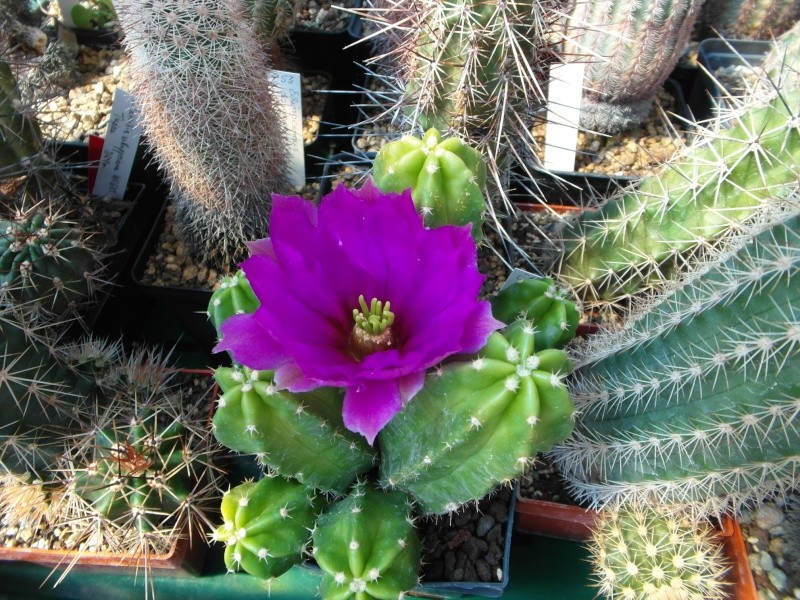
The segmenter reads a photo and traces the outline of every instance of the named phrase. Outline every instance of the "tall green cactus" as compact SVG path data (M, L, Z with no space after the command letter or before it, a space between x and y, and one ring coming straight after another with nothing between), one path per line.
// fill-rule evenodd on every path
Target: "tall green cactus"
M403 598L405 592L417 585L420 560L421 545L413 525L410 502L404 494L395 492L381 492L361 482L355 486L346 498L332 505L318 520L313 535L314 550L313 555L324 572L319 592L324 599L348 599L361 600Z
M245 0L122 0L117 8L129 51L132 88L138 100L143 127L153 145L158 162L170 178L178 225L188 247L198 260L229 267L245 254L245 241L267 236L271 192L287 192L286 132L275 106L275 90L269 78L270 60L247 19Z
M535 327L531 321L516 321L504 334L494 333L485 347L473 361L446 366L441 372L429 375L425 385L412 402L385 427L379 437L382 454L380 480L382 486L406 491L415 498L424 512L442 514L455 511L464 503L483 497L499 482L511 480L523 471L527 460L537 452L547 450L568 436L573 426L572 416L573 406L562 379L571 369L563 351L551 349L537 350L534 346Z
M587 61L581 110L581 126L587 129L604 133L615 133L629 129L641 123L650 113L655 92L666 81L686 46L704 0L650 0L635 2L627 0L606 0L590 2L575 0L565 27L564 60Z
M800 398L800 323L796 306L800 306L800 287L794 279L800 271L800 210L796 205L789 219L762 232L727 259L695 274L687 284L650 309L635 314L623 330L593 337L586 347L570 389L581 417L572 438L554 450L555 462L580 497L600 506L610 502L641 500L690 505L695 511L718 513L798 486L800 435L796 423Z
M17 84L10 67L6 61L0 59L0 178L16 176L29 171L22 166L27 162L34 161L42 150L41 134L37 122L21 110Z
M441 134L435 129L429 129L420 139L412 135L407 135L382 147L374 159L372 174L375 185L382 191L399 193L410 187L415 205L424 217L426 226L435 227L447 224L463 225L472 224L473 238L478 242L483 236L482 228L485 205L483 193L486 183L486 166L479 152L456 137L443 140Z
M587 211L560 232L565 248L555 279L589 305L608 304L624 306L628 300L662 288L670 281L682 276L705 256L723 249L748 221L757 220L781 204L794 202L800 170L800 129L796 120L800 109L800 91L791 89L778 94L773 90L766 99L760 96L747 99L744 106L711 122L708 128L699 130L690 146L658 174L644 179L639 185L610 200L599 211Z

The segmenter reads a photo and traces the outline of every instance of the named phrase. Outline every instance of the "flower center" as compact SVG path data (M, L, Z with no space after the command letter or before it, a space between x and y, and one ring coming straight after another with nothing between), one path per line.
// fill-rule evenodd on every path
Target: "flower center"
M360 360L373 353L389 349L393 346L394 340L391 326L394 322L395 315L390 309L390 302L383 302L373 297L368 307L364 296L360 295L358 299L360 309L353 309L353 316L355 323L349 339L349 352L355 359Z

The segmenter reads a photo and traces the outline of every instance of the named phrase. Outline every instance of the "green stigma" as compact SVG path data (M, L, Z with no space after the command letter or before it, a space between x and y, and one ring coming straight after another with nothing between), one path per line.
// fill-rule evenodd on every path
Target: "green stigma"
M394 322L395 315L390 311L390 301L384 303L373 297L368 308L363 293L358 299L361 310L357 309L353 309L353 317L357 327L371 335L379 335L388 329Z

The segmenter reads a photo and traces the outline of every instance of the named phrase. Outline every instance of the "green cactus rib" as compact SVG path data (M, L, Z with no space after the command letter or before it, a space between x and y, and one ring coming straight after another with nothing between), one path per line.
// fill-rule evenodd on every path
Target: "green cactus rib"
M16 304L34 303L47 314L61 315L92 298L93 290L92 276L100 269L99 254L86 246L86 233L56 214L35 209L20 213L12 220L0 220L0 298L7 296Z
M572 438L554 450L556 462L580 496L600 505L616 500L642 497L694 505L699 512L720 512L730 503L735 507L796 485L800 450L800 432L794 423L800 408L800 369L796 369L800 344L800 318L797 313L800 289L793 280L800 269L800 219L796 216L763 232L727 260L694 277L683 288L647 312L636 316L624 330L591 340L570 388L582 416Z
M520 280L502 289L491 299L492 313L495 318L509 324L520 318L529 320L535 328L534 347L538 349L563 348L575 335L581 317L576 305L565 298L565 292L557 287L551 278L531 278Z
M694 144L659 175L645 178L639 186L610 201L601 210L585 212L562 232L565 248L557 278L559 283L574 290L575 295L590 304L621 304L627 299L661 287L668 281L679 276L705 256L721 248L746 223L783 202L789 202L798 185L797 174L800 169L800 130L798 123L800 92L792 90L737 112L734 126L699 133Z
M223 445L238 452L258 454L261 461L285 476L291 476L308 485L327 491L344 492L358 475L371 469L377 459L363 438L345 429L341 417L343 398L340 389L322 388L302 393L291 393L284 390L275 390L272 371L256 371L243 367L217 368L215 377L222 391L213 420L214 435Z
M365 484L357 484L347 497L331 505L319 518L313 534L313 556L324 572L319 593L324 600L362 600L403 598L404 593L417 585L421 551L421 545L414 528L408 498L400 492L381 492Z
M664 83L685 49L703 0L646 0L635 2L624 0L603 0L590 2L575 1L567 23L563 53L567 60L589 61L584 78L584 94L581 109L581 124L584 128L605 133L617 133L640 124L650 113L655 92Z
M673 515L653 505L637 505L604 510L593 528L589 549L591 554L593 575L602 595L607 598L695 598L707 600L722 600L729 597L730 585L725 579L727 568L722 545L708 524L679 514Z
M239 270L235 275L222 278L218 289L212 294L208 308L208 317L216 329L218 338L222 338L220 328L223 322L235 314L253 314L260 304L253 291L243 271Z
M435 227L447 224L461 225L472 224L473 238L478 241L483 238L482 227L485 204L483 193L486 183L486 166L479 152L458 138L448 138L444 140L436 129L429 129L421 139L409 134L383 146L374 159L372 174L375 185L383 191L399 193L409 188L416 207L423 214L426 226Z
M536 352L533 345L534 329L530 322L519 321L507 329L506 334L494 333L475 361L444 366L440 372L429 375L423 388L409 405L389 423L379 435L382 457L380 480L382 486L406 491L416 499L424 512L442 514L455 511L463 504L483 497L500 482L509 481L522 472L526 463L536 452L548 450L571 433L573 404L561 379L571 368L563 351L551 349Z
M264 478L256 482L246 482L226 492L222 498L221 509L223 524L214 531L212 539L225 543L224 560L227 569L232 572L242 569L253 576L263 579L277 577L302 560L304 552L310 540L317 514L322 506L322 500L305 486L295 481L276 476Z

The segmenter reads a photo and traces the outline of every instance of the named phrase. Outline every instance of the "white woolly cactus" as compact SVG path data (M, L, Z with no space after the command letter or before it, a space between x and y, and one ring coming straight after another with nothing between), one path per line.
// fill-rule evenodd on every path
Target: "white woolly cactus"
M607 598L623 600L722 600L728 597L724 576L726 569L720 542L714 539L710 526L681 515L672 515L652 504L610 509L602 512L593 529L589 547L592 557L593 574L601 593Z
M121 0L118 12L130 58L131 83L139 104L144 129L154 147L159 164L170 177L179 227L191 251L200 259L228 266L244 255L244 242L267 235L270 192L285 192L288 188L285 155L285 129L275 107L275 91L269 80L270 59L253 30L244 0Z

